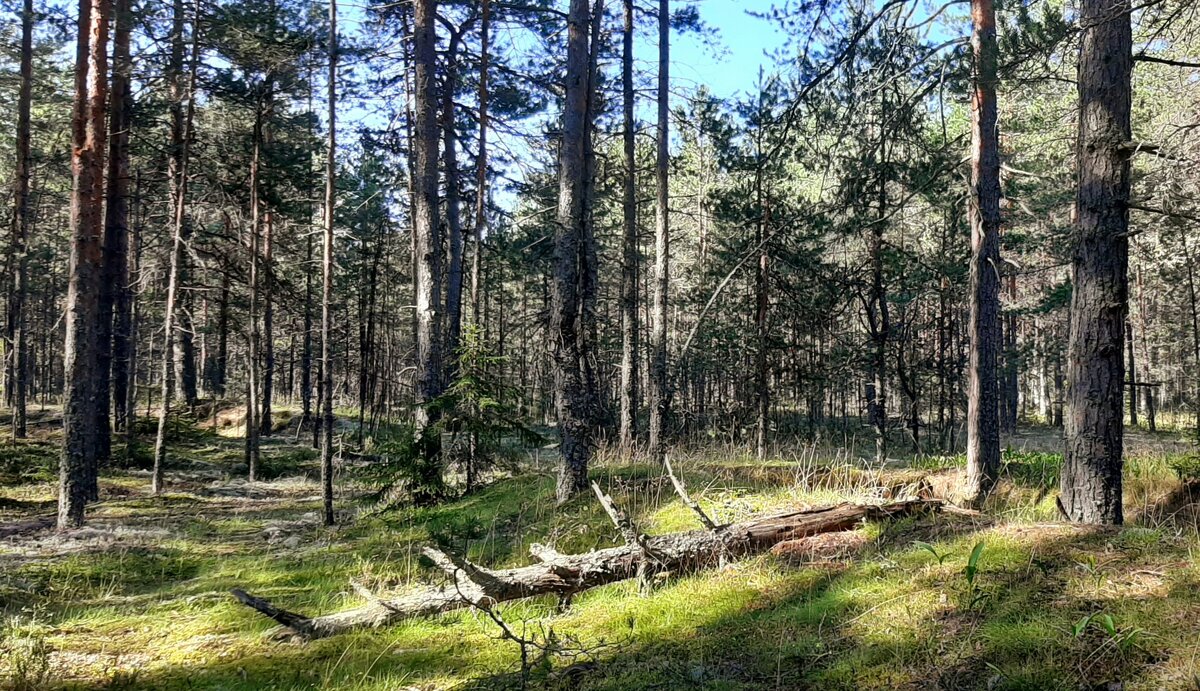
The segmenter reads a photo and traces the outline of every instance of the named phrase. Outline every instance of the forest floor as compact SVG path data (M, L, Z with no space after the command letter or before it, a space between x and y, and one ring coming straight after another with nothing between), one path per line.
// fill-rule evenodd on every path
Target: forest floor
M168 492L157 499L148 495L149 476L144 470L112 470L101 479L102 501L89 510L87 527L61 535L50 530L58 438L53 410L36 417L31 441L0 448L0 688L211 689L392 689L493 688L705 689L1200 689L1199 489L1178 479L1187 473L1189 446L1170 433L1130 432L1126 486L1127 527L1093 530L1058 523L1054 499L1060 460L1053 430L1030 428L1009 439L1002 483L982 518L936 516L868 526L803 554L772 554L697 574L664 578L644 597L632 581L580 593L565 612L548 599L507 604L497 609L512 630L556 652L521 672L520 649L484 614L473 609L303 644L273 642L263 635L273 623L234 601L228 590L238 586L294 611L317 615L359 603L352 578L379 592L438 577L417 558L419 546L435 538L467 549L472 560L488 566L528 564L528 544L537 541L574 553L614 544L616 533L592 496L554 507L554 481L545 459L519 474L434 508L376 511L368 504L340 496L338 527L320 525L316 455L284 431L264 441L266 481L246 484L237 427L179 425L173 430ZM917 456L874 466L844 449L796 444L762 464L731 447L681 450L673 458L694 496L721 521L788 506L879 500L888 490L926 476L935 487L953 483L962 457ZM674 496L668 478L656 468L606 457L592 475L650 534L695 528L693 516ZM977 545L983 545L972 580L965 566Z

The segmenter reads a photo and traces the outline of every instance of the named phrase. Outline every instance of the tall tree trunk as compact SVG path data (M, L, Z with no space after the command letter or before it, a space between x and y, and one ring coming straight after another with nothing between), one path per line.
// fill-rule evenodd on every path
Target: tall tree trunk
M312 276L312 268L314 255L312 235L310 231L306 238L305 301L303 311L303 330L300 381L300 392L302 412L301 418L297 431L297 439L306 427L312 423L312 377L313 341L312 337L313 321L312 301L313 297Z
M249 310L247 322L247 350L246 355L247 375L245 409L245 456L250 481L256 481L259 458L259 429L257 415L259 399L258 365L260 352L258 319L260 234L261 215L260 184L263 130L263 106L261 101L255 103L255 118L253 130L253 147L250 168L250 223L248 247L249 268L248 272Z
M274 217L272 211L268 209L264 212L263 235L263 254L262 258L264 274L262 297L263 305L263 362L264 366L261 387L261 400L258 424L261 436L271 436L273 427L272 412L274 390L275 360L274 335L274 314L272 292L274 287L273 276L273 241ZM264 144L269 145L270 139L268 130Z
M336 197L336 94L338 53L337 30L337 0L330 0L329 10L330 32L330 59L328 79L328 110L329 126L326 165L325 209L322 266L323 287L322 291L322 333L321 370L326 392L332 392L332 311L334 220ZM334 423L332 396L327 393L322 408L321 476L324 522L327 526L335 523L333 505L333 432Z
M471 279L471 323L478 327L480 317L481 281L483 246L483 236L487 227L486 207L487 193L487 171L488 167L487 146L489 94L490 36L490 0L481 0L481 19L478 103L479 132L478 137L478 151L476 163L476 193L473 238L474 252L472 260Z
M669 275L669 194L668 181L669 147L669 37L670 33L669 0L658 0L659 59L657 93L656 210L655 255L655 273L651 335L652 347L651 374L651 407L649 448L653 461L661 462L665 457L665 426L669 412L667 345L667 326Z
M110 143L106 214L105 249L105 273L100 320L102 357L109 359L109 364L101 363L101 370L109 370L114 414L114 429L125 432L129 424L126 401L128 393L130 335L131 329L129 251L130 240L129 227L129 131L132 121L130 34L132 17L129 0L117 0L114 9L114 60L110 101ZM100 404L107 407L109 398L106 394ZM107 424L106 419L99 422L103 430Z
M183 99L188 102L178 135L182 146L178 153L176 173L179 185L175 188L171 250L166 303L164 314L164 343L162 367L161 397L154 453L154 465L152 477L152 491L156 496L163 491L166 456L166 431L173 399L173 366L175 362L176 334L179 329L177 314L180 298L180 281L185 249L186 201L188 186L189 151L194 110L194 97L199 48L199 1L193 23L191 58L186 95L182 86L171 89L179 101L171 106L183 110ZM176 0L174 7L176 40L182 45L183 11L182 0Z
M1198 303L1198 288L1192 254L1189 247L1188 234L1181 231L1180 237L1188 288L1191 332L1193 350L1192 354L1194 367L1200 373L1200 303ZM1193 402L1196 418L1196 424L1195 435L1200 439L1200 378L1197 378L1196 391Z
M974 84L971 106L972 133L970 195L972 257L970 267L970 291L967 423L967 482L964 492L969 503L980 506L998 480L1001 461L998 400L999 396L996 366L1000 333L999 278L1000 258L999 247L1001 183L998 133L997 80L998 51L993 0L972 0L971 10L973 27L972 37Z
M437 10L437 0L414 0L414 134L413 139L414 169L412 186L416 264L418 391L417 425L421 432L436 421L436 413L428 406L441 392L442 357L441 353L442 299L442 238L438 215L438 134L437 97L435 81L436 66L434 18ZM429 460L440 451L436 447L424 450Z
M623 186L623 227L621 289L621 319L622 349L620 395L620 444L627 449L632 448L637 438L637 385L639 368L638 263L635 126L634 113L635 108L633 62L634 0L624 0L624 17L622 67L623 116L623 140L625 163Z
M173 0L171 44L167 78L170 98L170 139L168 153L168 175L172 214L181 206L181 200L187 183L183 178L186 141L184 102L184 34L185 12L183 0ZM185 251L180 257L176 273L176 301L172 356L176 385L173 391L190 407L196 403L196 391L194 357L188 296L181 292L189 281L188 258ZM185 213L181 240L185 249L190 237L190 228Z
M1148 429L1152 432L1156 431L1156 386L1153 382L1155 367L1154 356L1155 350L1151 347L1147 337L1147 324L1149 320L1146 312L1145 293L1141 267L1138 267L1136 274L1136 282L1138 293L1138 329L1140 340L1143 346L1143 356L1142 360L1144 371L1143 381L1148 383L1145 394Z
M104 147L107 142L106 113L108 66L107 49L111 0L81 0L79 9L72 125L72 153L71 240L65 322L64 366L63 453L60 469L57 524L61 530L83 524L85 503L95 494L97 435L97 395L98 361L97 346L98 306L103 268L103 241Z
M1123 520L1122 499L1123 436L1124 326L1127 311L1128 213L1130 162L1122 147L1130 138L1132 42L1129 0L1083 0L1080 7L1081 46L1078 68L1079 118L1077 211L1079 222L1073 265L1073 284L1070 325L1064 467L1061 478L1061 505L1070 520L1091 523L1121 524Z
M597 373L596 346L598 339L597 306L599 287L599 249L595 230L596 158L594 147L596 132L596 120L600 111L599 72L599 57L601 33L604 16L604 0L594 0L591 12L587 78L588 84L584 143L583 222L580 249L579 325L577 335L579 339L580 367L591 410L590 417L594 437L605 436L607 428L607 397L600 394L600 379Z
M217 334L217 350L215 358L213 389L215 395L219 398L224 398L227 392L228 352L228 342L230 315L230 280L228 267L222 267L222 276L218 309ZM226 216L227 231L228 233L229 220Z
M760 461L766 459L767 455L770 398L768 356L768 315L769 305L768 286L769 254L765 242L767 230L764 226L770 221L769 201L763 196L763 153L760 139L756 144L757 161L755 186L756 190L758 218L756 225L755 239L759 254L755 279L755 315L756 333L755 364L756 434L756 456Z
M113 381L114 401L119 408L128 456L136 442L136 412L139 309L138 295L135 287L140 283L140 257L142 205L141 198L141 173L139 169L134 175L134 189L131 210L133 220L128 239L127 262L127 276L118 293L116 305L116 322L114 328L114 362L123 362L125 375L122 381Z
M452 31L446 53L446 67L442 93L441 124L444 148L443 165L446 185L445 194L446 225L448 233L448 254L445 320L445 341L443 353L446 360L444 381L450 381L457 376L457 356L461 334L463 275L463 234L461 218L460 181L457 148L458 139L455 118L455 96L458 89L459 75L458 53L460 45L462 28Z
M132 118L130 38L131 12L129 0L116 0L114 7L114 32L113 61L109 99L109 149L106 194L104 246L105 250L104 271L99 302L98 335L97 425L99 432L97 454L97 463L104 466L111 458L111 434L110 430L111 392L115 381L125 377L124 362L117 363L114 358L114 306L121 287L127 279L128 179L129 128Z
M1128 363L1127 362L1129 401L1129 407L1130 425L1136 427L1138 424L1138 411L1139 403L1137 370L1135 357L1134 334L1132 319L1127 319L1126 326L1126 339Z
M30 198L31 150L32 52L34 13L32 0L24 0L21 18L22 22L15 148L16 158L14 169L14 206L11 241L12 281L8 319L8 339L11 352L9 366L11 386L5 388L10 397L12 430L14 440L26 438L26 407L28 376L28 339L24 308L27 280L27 243L32 217Z
M587 135L589 11L587 0L571 0L568 17L567 54L561 143L559 149L559 195L553 264L554 268L549 323L555 378L556 408L560 437L561 462L556 493L559 503L564 502L587 488L587 472L592 450L590 415L590 399L580 365L582 355L579 351L578 325L579 305L579 263L582 247L586 165L584 140Z

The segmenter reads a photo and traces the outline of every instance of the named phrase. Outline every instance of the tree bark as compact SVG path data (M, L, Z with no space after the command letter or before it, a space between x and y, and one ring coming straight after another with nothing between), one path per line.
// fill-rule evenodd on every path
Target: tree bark
M967 435L967 481L964 490L967 503L980 506L998 480L1001 460L999 425L997 364L1000 324L999 288L1001 197L997 96L998 51L993 0L971 0L974 91L971 103L972 129L970 196L972 258L970 266L970 288Z
M184 101L184 55L185 49L184 36L185 12L183 0L173 0L171 44L167 78L170 98L170 133L168 165L169 190L173 217L181 206L187 183L185 179L185 148L189 146ZM175 273L176 291L172 340L173 376L177 379L172 395L179 395L187 406L194 406L197 398L192 337L193 330L186 298L181 292L189 280L187 251L181 251ZM180 229L182 247L186 248L191 234L185 211L183 225Z
M328 88L328 112L329 124L326 165L325 208L322 267L323 286L322 299L322 332L321 369L325 391L332 392L332 318L334 219L336 199L336 96L338 52L337 31L337 0L330 0L329 10L330 34ZM322 407L321 476L324 523L331 526L335 523L333 504L333 437L334 419L331 395L326 394Z
M130 37L131 9L128 0L116 0L114 7L113 63L109 99L109 147L105 213L104 260L104 277L101 283L98 323L98 360L97 425L99 432L97 455L97 463L104 466L111 458L111 436L110 429L111 393L116 382L125 378L125 363L116 361L114 339L114 309L118 294L128 279L126 254L128 231L129 128L132 120Z
M455 100L459 79L458 55L461 39L462 26L456 31L452 31L446 51L446 67L442 93L441 124L443 140L443 166L446 186L445 195L446 226L448 233L448 256L445 317L445 345L443 352L446 360L444 381L449 382L457 376L457 355L461 336L464 244L461 216L460 172L458 162L458 142L455 118Z
M247 324L247 347L246 358L247 374L245 408L245 457L248 468L248 479L252 482L256 480L260 453L258 417L258 362L260 353L258 319L259 280L258 275L261 214L260 183L262 149L263 113L262 103L256 100L252 144L253 148L250 169L250 223L248 247L249 268L248 273L249 305Z
M1129 0L1083 0L1080 9L1081 44L1078 71L1079 114L1077 215L1079 220L1072 271L1073 283L1068 352L1067 413L1065 423L1065 453L1061 484L1061 504L1067 516L1075 522L1122 524L1124 326L1127 312L1128 210L1131 165L1121 146L1130 139L1132 45Z
M669 275L669 252L670 248L668 175L669 155L669 41L670 32L669 0L658 0L659 59L657 93L656 206L655 267L651 338L652 343L651 364L651 411L649 435L649 448L652 461L661 462L665 457L665 425L670 412L668 385L667 326Z
M442 323L442 238L438 215L438 135L437 98L435 81L436 65L434 18L437 10L437 0L414 0L414 134L413 138L414 170L412 185L416 266L418 408L416 412L417 425L420 432L436 421L436 414L428 405L441 394L442 370L441 339ZM435 448L426 450L431 456L439 451Z
M621 321L622 349L620 395L620 445L629 450L636 443L637 431L639 356L638 282L638 252L636 188L635 107L633 61L634 25L634 0L624 0L624 19L622 57L623 127L623 143L625 163L622 206L623 220L621 283Z
M487 196L487 171L488 167L487 144L489 98L490 36L491 19L490 8L490 0L481 0L480 7L481 15L478 105L479 130L478 137L478 151L476 163L476 193L473 238L473 252L471 275L471 324L478 326L480 322L480 310L482 270L483 236L487 228L486 206Z
M101 333L101 346L109 360L107 368L102 362L101 369L110 371L114 429L124 433L128 428L127 404L132 323L129 258L130 248L129 218L130 212L129 189L129 131L132 121L130 34L132 17L129 0L117 0L114 9L114 61L110 99L110 150L106 210L104 295L101 310L101 329L110 328L109 335ZM106 394L102 403L107 406L109 398ZM102 430L108 421L101 420Z
M96 494L97 424L98 367L97 336L100 286L103 276L103 241L104 147L107 142L106 114L108 66L107 46L111 0L81 0L79 8L72 124L72 158L71 237L65 322L64 366L63 453L60 469L57 524L60 530L83 524L85 503Z
M595 207L596 197L596 157L594 145L596 136L596 121L600 112L599 67L599 54L604 12L604 0L594 0L591 12L587 78L588 82L584 145L583 211L579 277L580 282L579 317L577 336L579 340L580 366L591 411L589 415L595 438L605 437L609 427L607 413L607 397L601 394L601 386L596 358L598 340L597 307L599 288L599 248L596 233Z
M276 363L274 343L273 268L273 243L274 215L269 208L264 214L262 242L263 246L262 259L264 274L262 295L263 307L263 372L261 390L261 401L258 424L260 436L271 436L273 429L273 417L272 412ZM269 131L265 133L264 144L269 146L271 139Z
M34 13L32 0L24 0L21 16L21 31L17 121L15 144L16 158L14 168L14 205L11 240L12 282L8 318L8 340L11 353L9 367L11 386L5 388L10 397L12 433L14 439L26 438L26 406L29 368L28 363L28 338L24 307L27 287L27 244L32 218L30 195L31 158L31 135L32 72Z
M561 143L559 149L559 194L553 263L553 279L549 328L552 340L557 418L561 440L560 449L561 458L556 494L560 504L587 488L587 473L592 450L590 418L590 400L582 370L578 323L580 297L579 268L584 231L583 224L586 168L584 139L587 135L589 11L587 0L571 0L568 18L567 54Z

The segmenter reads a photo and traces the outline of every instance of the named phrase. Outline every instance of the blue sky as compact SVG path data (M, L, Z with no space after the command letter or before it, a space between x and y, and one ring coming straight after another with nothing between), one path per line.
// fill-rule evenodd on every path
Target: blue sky
M675 89L689 89L706 83L717 97L727 98L753 90L757 81L759 67L763 66L768 74L773 68L775 61L767 57L768 53L786 44L786 38L772 22L750 16L746 10L765 12L779 0L704 0L698 3L700 15L704 22L718 31L714 46L706 45L694 36L685 34L673 36L671 67ZM647 45L643 50L655 48ZM681 5L676 1L673 8Z

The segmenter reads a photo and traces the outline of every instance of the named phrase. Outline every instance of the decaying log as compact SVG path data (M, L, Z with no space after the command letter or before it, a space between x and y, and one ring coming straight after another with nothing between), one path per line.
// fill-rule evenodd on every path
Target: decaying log
M653 569L681 573L718 565L723 559L740 558L763 553L779 542L818 534L851 529L868 519L888 519L941 510L941 500L917 499L878 505L844 503L825 508L791 511L707 529L656 536L641 536L633 543L581 554L565 555L538 544L530 548L538 563L528 566L492 571L440 550L425 548L425 554L452 579L449 585L418 588L404 595L367 598L368 602L350 610L309 618L289 612L239 590L233 592L239 601L282 624L279 636L306 639L326 637L361 628L383 626L413 617L427 616L471 606L489 606L495 603L543 595L555 595L567 601L573 593L636 577L641 563L652 561ZM654 555L654 560L645 560L643 549Z

